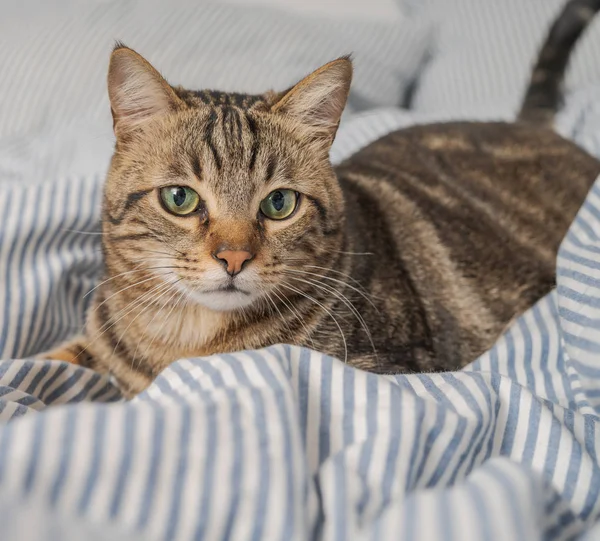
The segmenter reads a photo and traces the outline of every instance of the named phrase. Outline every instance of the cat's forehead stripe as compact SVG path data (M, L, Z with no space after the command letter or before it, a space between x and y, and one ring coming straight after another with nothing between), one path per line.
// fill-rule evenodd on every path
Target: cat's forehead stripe
M228 130L230 135L241 140L243 133L242 120L241 122L240 112L238 108L229 106L223 106L223 121Z
M192 170L195 176L199 179L201 179L201 171L200 162L199 158L197 154L194 154L191 159L192 166Z
M249 166L249 170L252 172L255 166L257 156L258 152L258 146L259 142L258 131L256 124L251 114L246 111L245 116L247 125L252 135L252 143L250 159Z
M266 174L265 177L265 183L269 183L272 179L274 175L277 168L277 157L275 154L271 154L268 161Z
M240 93L231 93L209 90L203 90L199 91L192 91L191 93L199 99L203 103L209 105L230 105L245 108L247 108L264 101L263 96Z
M211 109L210 115L206 127L205 140L210 149L213 156L214 160L217 170L221 170L222 166L222 160L216 147L213 138L214 131L216 123L218 120L218 115L215 109Z
M222 120L224 133L232 139L242 140L242 125L238 110L236 107L226 106L221 106L222 114Z
M217 171L221 171L226 164L235 163L241 164L240 157L247 160L244 165L251 173L254 169L259 151L260 136L256 122L251 112L233 105L217 105L209 108L209 112L204 129L204 140L210 151ZM196 175L200 177L200 164L197 157L192 157L192 168ZM267 182L273 176L276 164L271 162L267 172Z

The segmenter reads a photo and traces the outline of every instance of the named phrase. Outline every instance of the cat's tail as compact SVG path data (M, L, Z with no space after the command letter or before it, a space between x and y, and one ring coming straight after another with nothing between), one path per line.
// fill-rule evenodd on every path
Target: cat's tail
M553 24L543 45L536 63L517 120L536 124L551 125L555 115L561 103L562 93L562 84L566 68L573 49L577 41L600 9L600 0L569 0Z

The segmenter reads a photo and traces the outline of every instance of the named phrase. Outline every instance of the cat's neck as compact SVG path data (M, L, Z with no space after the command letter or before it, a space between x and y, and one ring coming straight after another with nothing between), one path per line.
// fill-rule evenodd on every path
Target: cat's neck
M178 356L203 355L210 343L214 342L215 338L226 331L232 320L232 315L226 312L212 310L195 302L189 302L176 307L165 309L165 317L157 317L150 321L153 316L149 315L145 318L149 320L145 327L144 334L147 339L154 336L154 343L172 351L177 350Z

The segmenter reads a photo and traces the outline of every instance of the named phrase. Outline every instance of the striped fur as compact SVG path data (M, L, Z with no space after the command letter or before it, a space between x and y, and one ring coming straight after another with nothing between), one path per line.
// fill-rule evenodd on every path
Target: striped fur
M529 86L527 90L519 116L519 120L551 124L561 99L561 87L570 54L575 44L600 9L600 0L574 0L566 3L564 8L552 26L540 53L538 60L533 70Z
M392 133L367 147L333 170L328 155L348 93L352 71L349 58L341 58L322 67L285 92L251 96L173 88L137 53L118 45L111 59L109 85L117 142L105 189L103 216L103 246L107 275L96 291L84 337L49 354L114 375L128 397L140 392L173 360L287 343L313 347L367 370L379 373L450 370L462 367L486 351L514 319L555 286L555 253L600 168L599 161L542 126L517 123L460 123L423 126ZM183 184L197 191L202 203L190 217L173 217L159 203L160 187ZM270 221L259 214L260 202L274 189L294 189L299 195L298 207L288 220ZM219 249L247 251L253 257L241 273L231 278L215 258Z

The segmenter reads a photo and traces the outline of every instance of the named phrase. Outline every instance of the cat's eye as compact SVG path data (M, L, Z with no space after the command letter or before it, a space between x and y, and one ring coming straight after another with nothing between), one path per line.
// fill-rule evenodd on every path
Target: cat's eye
M281 220L290 216L296 208L299 197L297 192L287 189L280 189L272 192L261 202L260 209L263 215L270 219L277 220Z
M183 186L169 186L161 188L160 193L160 197L165 208L170 212L179 216L185 216L191 214L199 208L201 201L200 196L193 189Z

